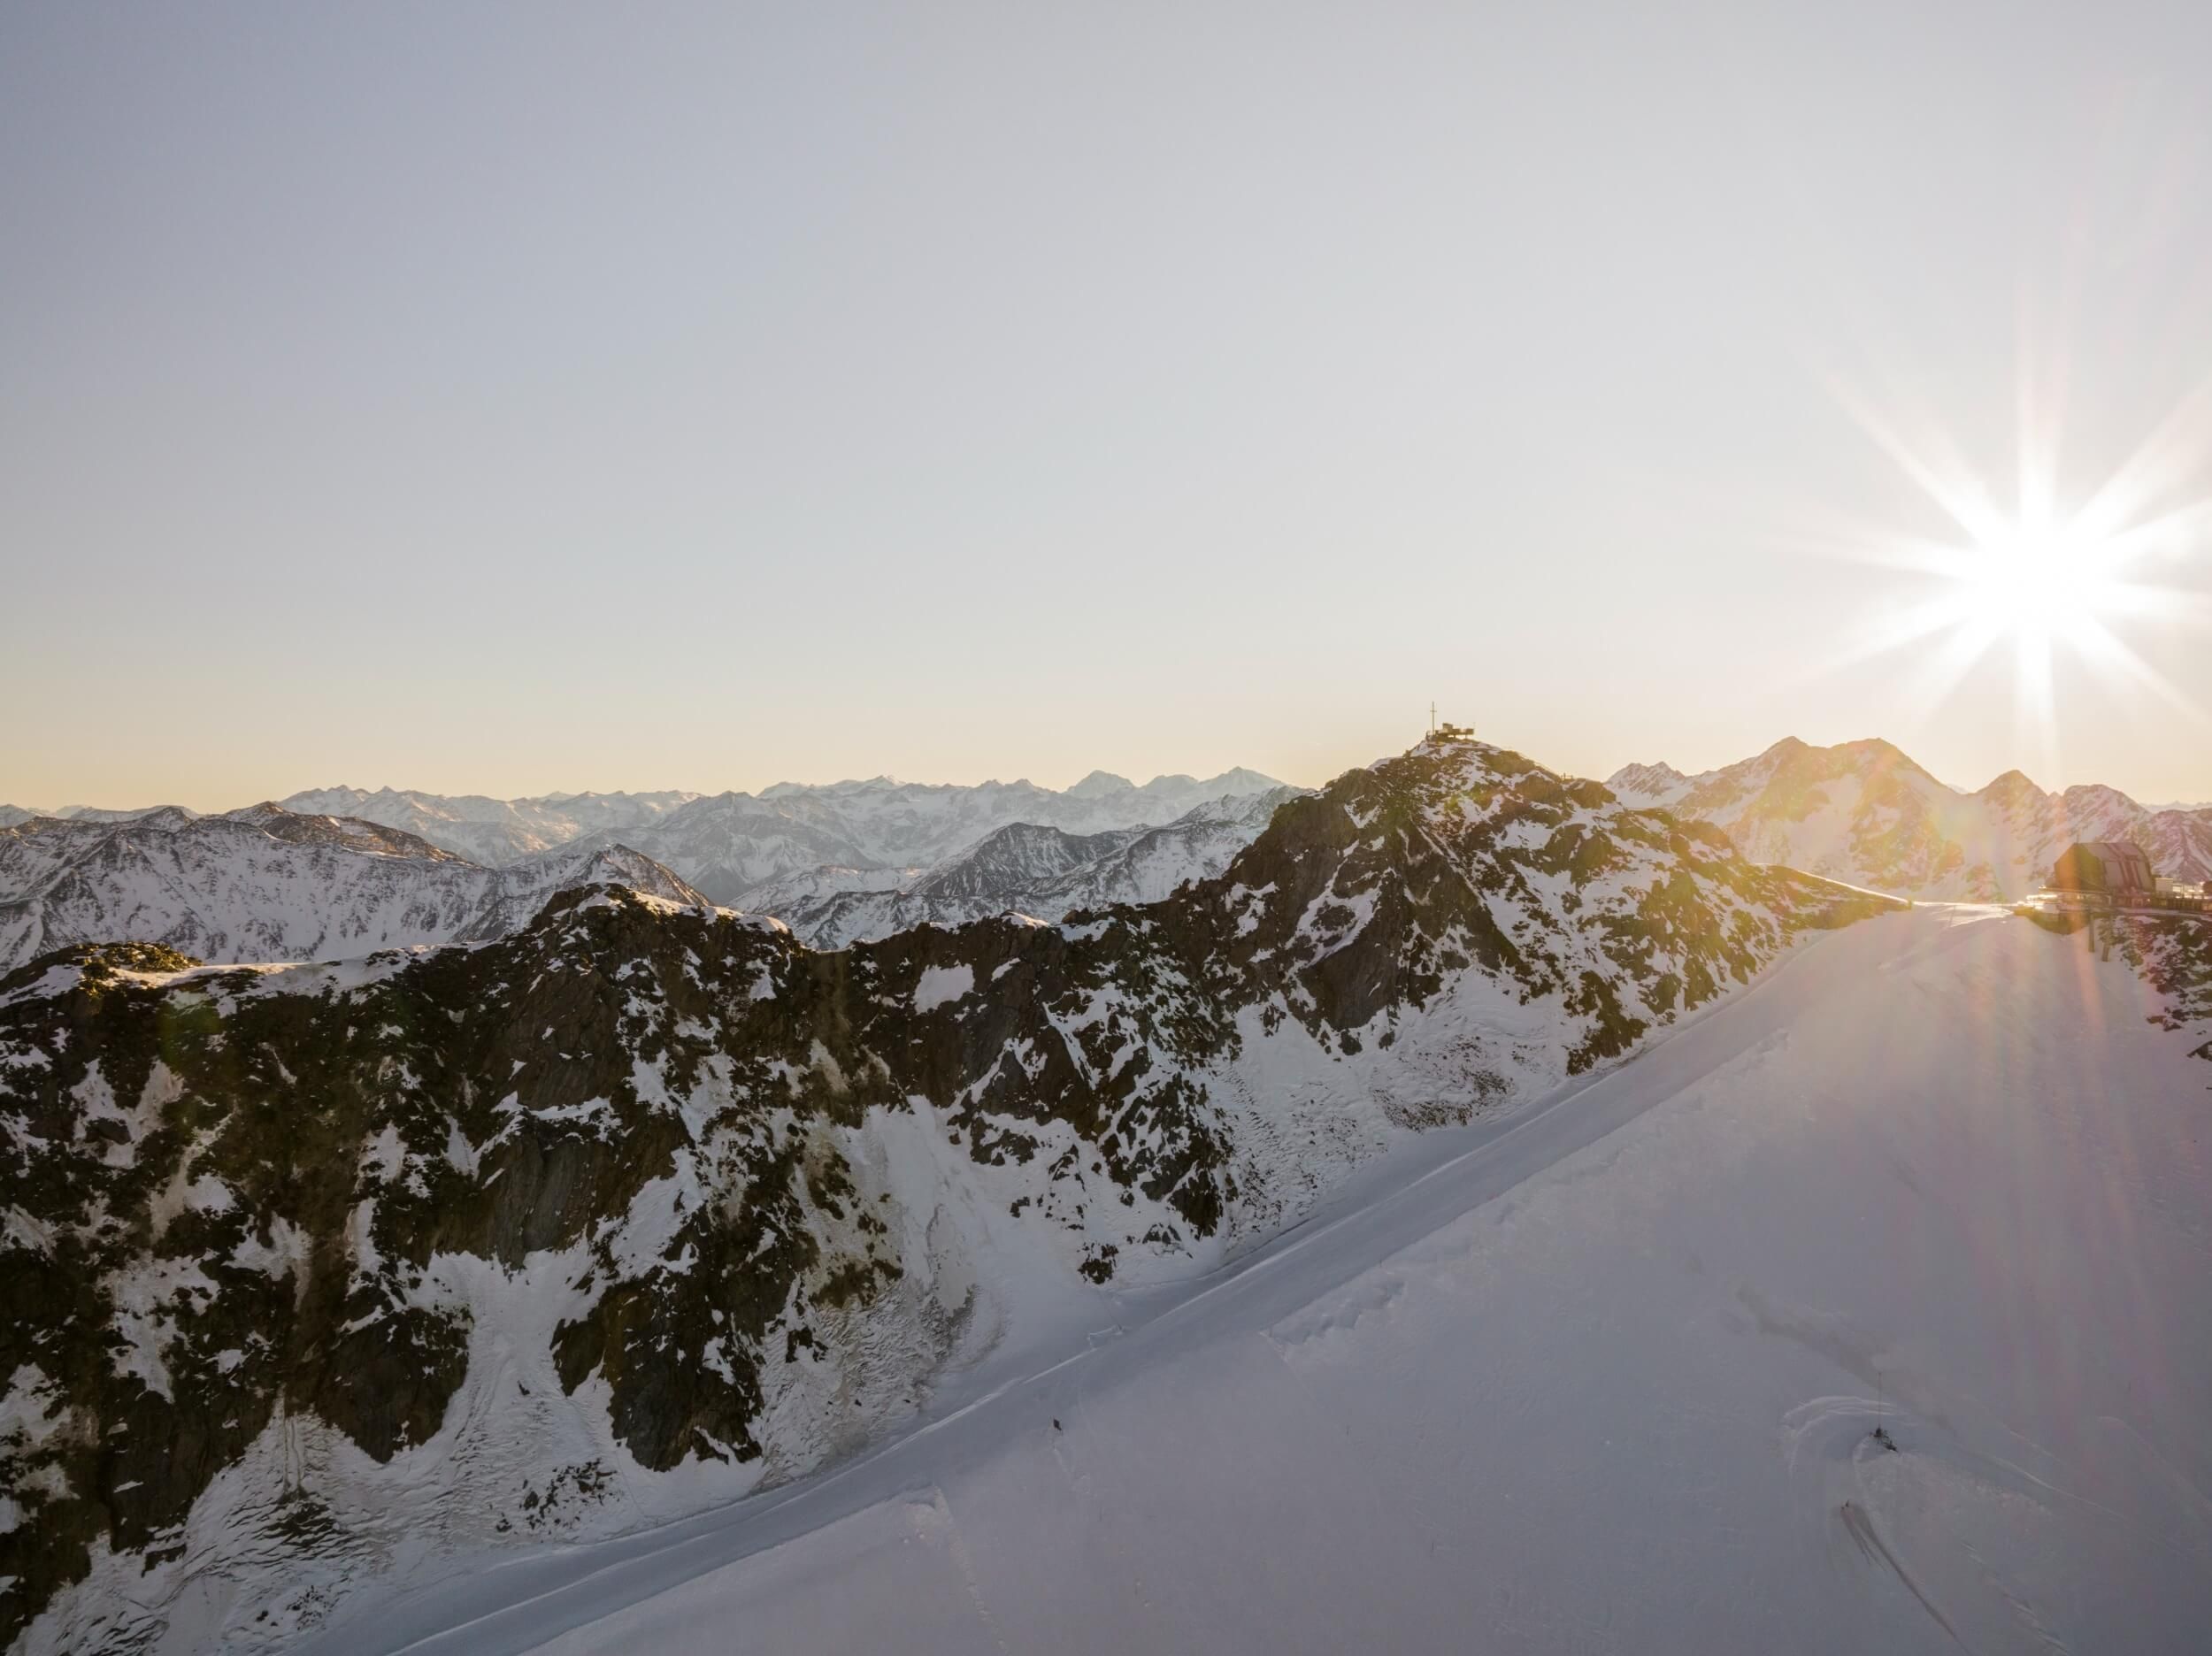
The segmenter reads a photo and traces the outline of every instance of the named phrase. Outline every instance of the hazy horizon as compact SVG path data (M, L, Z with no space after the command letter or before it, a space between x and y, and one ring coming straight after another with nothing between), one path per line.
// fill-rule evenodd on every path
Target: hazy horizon
M2212 799L2212 8L1889 4L1513 14L1214 6L1187 12L673 6L643 19L565 6L314 11L12 7L0 19L0 515L10 711L0 722L0 799L217 809L349 780L495 797L894 774L935 780L1254 770L1311 783L1407 746L1439 709L1555 769L1601 777L1631 760L1707 770L1794 735L1821 744L1880 735L1962 787L2018 768L2048 788L2101 781L2145 801ZM2038 602L1930 573L1925 548L1974 538L1954 517L2063 520L2095 498L2118 531L2155 522L2118 592L2024 574Z
M39 811L95 809L146 809L174 805L205 815L307 794L355 787L371 794L382 791L446 797L474 796L504 801L558 799L589 794L687 793L706 797L733 792L759 795L770 788L790 786L824 787L884 780L904 786L949 787L1028 784L1062 793L1098 770L1121 776L1136 786L1177 778L1206 781L1239 769L1257 772L1282 784L1318 789L1345 771L1386 757L1421 740L1418 732L1407 742L1317 775L1290 776L1265 765L1232 763L1199 769L1094 766L1075 775L1040 777L1025 772L1002 772L964 778L916 777L888 770L812 778L780 777L749 783L700 787L680 779L615 787L547 787L498 794L466 785L434 787L396 781L357 782L344 780L315 782L234 798L40 801L36 802L0 793L0 804ZM1562 773L1604 781L1628 763L1667 763L1691 776L1755 757L1787 737L1715 763L1686 764L1666 757L1627 759L1599 770L1556 766L1505 738L1479 732L1479 739L1517 751ZM2116 787L2145 807L2212 808L2212 797L2138 794L2108 778L2089 777L2055 784L2030 771L2030 778L2050 793L2095 783ZM1971 781L1924 768L1939 781L1962 793L1974 793L2006 772ZM1812 746L1832 747L1880 737L1853 737Z

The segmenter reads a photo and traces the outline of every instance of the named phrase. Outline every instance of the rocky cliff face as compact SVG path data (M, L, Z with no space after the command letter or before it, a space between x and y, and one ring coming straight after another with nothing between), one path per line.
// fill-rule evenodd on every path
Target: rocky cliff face
M2087 786L2047 794L2019 771L2008 772L1975 794L1962 794L1941 783L1889 743L1871 740L1822 748L1787 738L1752 760L1691 778L1662 765L1625 766L1609 783L1624 799L1720 826L1744 854L1899 894L1940 900L1998 901L2016 898L2042 886L2057 855L2078 840L2129 839L2144 846L2158 871L2193 883L2212 875L2212 812L2149 810L2108 786Z
M1715 830L1624 808L1608 791L1471 741L1436 741L1287 803L1225 871L1152 905L911 932L834 953L809 950L779 924L607 888L557 893L527 928L494 942L323 965L211 969L141 944L65 950L0 978L0 1636L35 1650L144 1648L182 1615L230 1649L275 1648L310 1625L360 1576L508 1536L618 1529L797 1474L923 1406L933 1378L1000 1340L1040 1282L1072 1294L1199 1269L1280 1227L1393 1137L1537 1095L1756 974L1801 936L1885 906L1804 875L1750 864Z
M565 851L493 870L477 866L397 830L352 819L303 816L265 803L222 816L199 817L166 810L118 823L36 818L0 831L0 970L61 946L124 939L161 943L204 960L265 962L357 955L378 948L482 940L525 924L555 890L616 881L674 901L697 901L699 895L667 870L625 847Z

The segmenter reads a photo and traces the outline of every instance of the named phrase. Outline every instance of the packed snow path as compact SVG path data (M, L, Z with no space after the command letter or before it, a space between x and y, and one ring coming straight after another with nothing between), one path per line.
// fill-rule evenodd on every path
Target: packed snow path
M2147 1021L2148 993L2124 964L1995 910L1923 908L1823 938L1765 980L1624 1068L1511 1119L1431 1137L1338 1202L1217 1278L1144 1299L1101 1296L1097 1333L947 1392L921 1427L862 1459L777 1493L612 1542L499 1558L399 1600L351 1607L317 1647L336 1652L926 1651L2199 1651L2212 1622L2212 1068Z

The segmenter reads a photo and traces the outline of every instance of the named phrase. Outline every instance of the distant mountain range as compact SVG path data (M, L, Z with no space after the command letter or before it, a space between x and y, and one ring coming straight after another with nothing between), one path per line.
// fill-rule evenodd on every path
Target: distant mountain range
M726 906L780 918L813 947L836 948L927 924L949 925L1011 911L1049 921L1116 902L1150 902L1221 871L1298 790L1243 768L1205 779L1166 775L1142 785L1099 770L1064 791L1020 781L966 786L907 784L888 778L704 795L682 792L556 794L511 800L339 787L204 818L174 805L139 810L77 809L65 818L0 806L0 969L60 944L127 939L159 942L213 961L326 959L386 947L488 939L518 929L554 891L610 880L672 901ZM2101 785L2048 793L2016 770L1970 794L1947 785L1881 740L1821 748L1787 738L1751 760L1692 776L1663 763L1627 765L1607 780L1622 801L1719 827L1745 855L1900 895L1938 900L2009 901L2039 886L2059 851L2078 839L2128 839L2144 846L2160 872L2190 882L2212 878L2212 808L2147 807Z
M1869 740L1822 748L1791 738L1744 762L1693 776L1663 763L1628 765L1607 781L1626 803L1656 807L1722 828L1746 855L1896 894L1932 900L2001 901L2016 898L2042 886L2058 853L2078 840L2128 840L2143 846L2158 872L2191 883L2212 877L2212 809L2153 809L2108 786L2090 785L2049 793L2016 770L1970 794L1942 783L1886 740Z
M1161 901L1188 881L1212 878L1266 827L1278 807L1304 792L1279 786L1263 793L1227 796L1200 805L1163 825L1108 829L1084 835L1032 823L1011 823L930 868L905 871L906 878L891 881L892 870L814 869L755 887L749 906L785 920L810 945L827 949L887 936L922 924L951 925L1010 911L1054 921L1077 910Z
M396 946L479 940L516 930L555 890L611 881L675 901L726 905L786 918L806 940L828 947L926 923L951 924L1010 910L1055 920L1077 906L1161 898L1186 880L1216 874L1294 791L1248 770L1205 779L1166 776L1142 786L1099 771L1064 792L995 781L973 787L916 786L882 778L818 786L780 785L759 794L576 794L511 801L339 788L204 817L174 805L135 811L80 809L67 818L0 808L0 969L64 944L129 939L159 943L220 962L330 958Z
M161 944L214 962L273 962L356 957L381 948L486 940L518 930L557 891L613 882L674 902L703 903L701 895L651 859L621 847L567 847L488 870L399 831L354 819L301 815L269 802L224 815L197 817L171 807L123 819L32 817L0 829L0 970L65 945L126 940Z
M1141 785L1098 770L1064 791L1044 788L1025 779L970 786L910 784L886 777L824 785L776 784L757 794L667 792L556 794L509 800L344 786L303 791L275 802L300 816L343 817L396 829L486 867L498 867L568 845L620 842L664 862L717 902L742 907L760 884L818 867L920 871L1017 822L1081 834L1164 824L1202 805L1279 790L1277 779L1240 767L1208 779L1170 774ZM121 810L73 807L48 814L0 805L0 827L41 814L81 823L141 820L158 811L188 821L195 814L174 806Z

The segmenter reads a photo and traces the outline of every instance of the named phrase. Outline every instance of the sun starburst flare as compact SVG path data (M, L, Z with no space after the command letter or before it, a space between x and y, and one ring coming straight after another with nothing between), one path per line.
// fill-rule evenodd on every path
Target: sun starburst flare
M2212 629L2212 594L2172 583L2171 576L2198 568L2212 541L2212 495L2170 503L2200 484L2212 448L2212 382L2184 400L2077 509L2059 509L2057 420L2024 387L2015 499L2008 507L1939 426L1924 419L1912 431L1843 385L1831 387L1857 425L1943 512L1955 533L1938 538L1905 535L1861 525L1830 525L1819 538L1824 555L1928 577L1935 589L1924 598L1886 609L1824 665L1828 670L1915 648L1922 653L1905 686L1918 709L1933 711L1995 648L2011 646L2019 732L2055 762L2055 664L2062 652L2078 660L2108 688L2145 694L2193 721L2212 724L2203 707L2149 663L2122 634L2133 625Z

